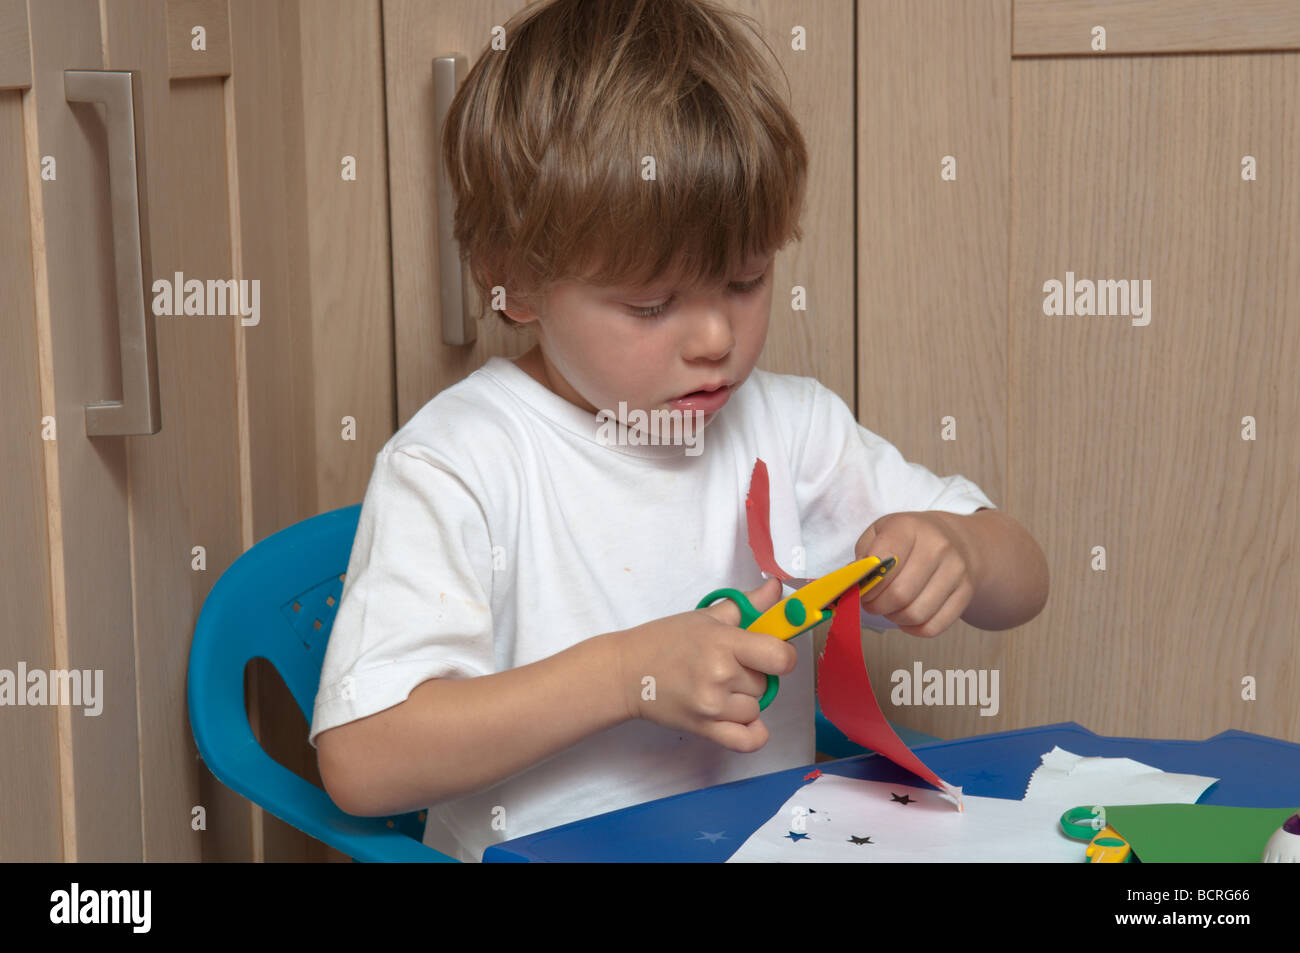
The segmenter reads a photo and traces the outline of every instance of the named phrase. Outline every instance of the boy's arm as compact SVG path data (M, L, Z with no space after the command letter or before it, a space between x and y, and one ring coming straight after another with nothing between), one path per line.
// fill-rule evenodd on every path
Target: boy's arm
M1039 544L1019 522L1001 511L982 508L969 516L940 512L933 513L968 541L968 549L975 558L975 594L961 618L970 625L983 630L996 631L1016 627L1036 617L1046 605L1049 588L1049 572L1045 556Z
M1049 582L1047 562L1039 545L1016 520L996 510L981 509L966 516L939 510L890 513L872 523L856 542L856 557L896 555L900 564L862 599L865 611L890 618L905 632L926 638L940 634L959 618L978 628L997 631L1020 625L1035 617L1046 604Z
M363 816L384 816L409 812L489 786L519 772L586 737L631 719L625 692L620 683L616 632L593 637L554 655L527 665L482 677L432 679L419 684L402 703L378 713L322 732L316 739L319 770L329 796L346 813Z

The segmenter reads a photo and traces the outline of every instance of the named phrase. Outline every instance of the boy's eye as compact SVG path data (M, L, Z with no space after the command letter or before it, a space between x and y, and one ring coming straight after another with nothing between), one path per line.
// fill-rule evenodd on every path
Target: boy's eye
M667 309L674 299L671 297L661 304L650 307L642 307L629 306L630 311L636 316L648 318L660 315ZM743 295L757 290L764 282L767 276L767 272L755 279L745 282L734 282L729 285L730 290Z

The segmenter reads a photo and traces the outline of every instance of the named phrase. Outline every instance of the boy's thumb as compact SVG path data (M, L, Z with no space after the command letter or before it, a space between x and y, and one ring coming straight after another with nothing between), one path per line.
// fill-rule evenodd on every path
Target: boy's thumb
M855 546L855 559L861 559L865 557L869 550L872 543L878 534L878 533L873 523L861 536Z
M783 590L780 580L775 577L769 577L761 586L752 591L747 593L751 603L760 614L780 602Z

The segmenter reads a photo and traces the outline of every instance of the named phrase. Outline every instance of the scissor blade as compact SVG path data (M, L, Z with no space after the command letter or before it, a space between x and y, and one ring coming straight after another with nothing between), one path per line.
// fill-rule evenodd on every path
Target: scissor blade
M868 588L892 569L896 563L896 558L892 556L882 562L878 557L872 556L857 561L818 579L797 590L791 598L797 597L810 610L823 610L835 602L846 590L855 585L859 586L860 592Z

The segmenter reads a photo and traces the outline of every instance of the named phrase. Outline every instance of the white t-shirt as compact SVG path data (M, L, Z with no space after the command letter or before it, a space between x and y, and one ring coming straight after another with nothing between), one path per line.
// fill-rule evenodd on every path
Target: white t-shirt
M691 445L618 445L598 436L597 418L544 387L511 361L497 357L428 402L377 454L324 662L310 732L312 746L320 732L396 706L426 679L482 676L532 663L595 636L687 611L713 588L755 589L764 581L747 544L745 501L756 457L765 460L770 480L771 530L777 563L799 577L814 578L853 561L855 542L873 521L891 512L939 510L965 515L993 505L975 484L959 475L941 479L862 426L839 396L811 378L754 371ZM710 741L639 719L600 732L489 788L430 807L424 843L461 860L476 861L494 843L646 801L814 762L814 639L799 637L797 666L763 715L771 740L755 753L735 753ZM862 613L864 624L893 629L888 620ZM493 830L494 808L504 808L505 830Z

